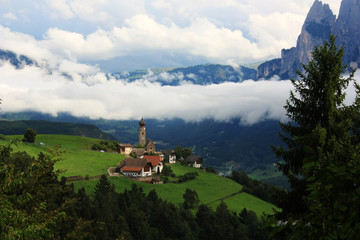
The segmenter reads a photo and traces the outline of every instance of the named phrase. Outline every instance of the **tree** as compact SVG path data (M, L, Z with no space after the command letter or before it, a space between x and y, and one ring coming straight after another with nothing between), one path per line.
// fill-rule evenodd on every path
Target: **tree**
M35 140L37 133L34 129L28 128L24 134L24 137L22 141L25 142L34 143L35 141Z
M192 150L189 148L183 148L182 151L182 157L185 159L192 154Z
M198 206L199 202L199 198L197 192L194 190L193 190L186 188L186 190L184 194L183 195L184 200L183 205L184 208L187 209L196 208Z
M189 148L182 148L179 146L177 147L176 147L174 151L175 151L176 157L177 159L182 160L180 159L185 159L186 157L191 155L192 154L192 150Z
M102 175L99 180L99 181L96 185L94 193L95 201L100 205L102 205L104 200L110 192L111 190L111 184L108 180L106 176L107 175Z
M338 49L335 43L335 37L330 35L330 40L325 42L322 47L314 47L313 58L307 65L303 65L305 73L298 72L300 77L299 81L292 80L296 92L291 91L285 107L287 114L291 122L281 125L283 133L280 134L282 141L286 144L286 148L278 147L275 151L278 157L282 158L282 162L278 163L279 168L289 180L291 189L281 203L282 212L276 214L277 227L276 232L294 239L352 239L359 235L360 227L356 216L360 215L360 195L359 182L360 172L359 151L360 147L355 124L359 119L359 97L353 105L344 106L345 95L344 91L353 79L354 71L346 78L341 77L347 67L342 64L344 49ZM359 96L359 87L355 84Z
M92 230L91 222L80 219L71 210L76 201L72 196L72 189L58 180L59 171L54 172L54 163L60 159L54 155L40 153L37 158L33 157L26 153L13 153L12 145L15 143L11 143L7 145L0 145L0 230L0 239L88 239Z
M202 204L203 205L200 205L196 214L196 221L199 227L199 239L203 240L207 240L216 239L216 233L214 228L215 222L215 216L213 211L207 206Z
M161 173L163 174L161 175L167 176L171 176L173 173L173 171L170 166L164 165L163 169Z

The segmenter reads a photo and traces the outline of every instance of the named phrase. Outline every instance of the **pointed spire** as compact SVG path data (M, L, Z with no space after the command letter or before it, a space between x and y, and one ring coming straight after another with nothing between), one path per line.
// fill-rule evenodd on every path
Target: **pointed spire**
M143 118L143 116L141 120L139 123L140 126L145 126L146 123L145 122Z

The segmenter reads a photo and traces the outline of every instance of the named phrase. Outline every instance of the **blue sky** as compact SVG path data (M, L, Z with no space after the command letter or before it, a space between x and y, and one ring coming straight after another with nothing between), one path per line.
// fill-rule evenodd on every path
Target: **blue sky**
M120 71L158 67L171 67L210 63L230 64L234 65L257 62L280 56L281 49L295 46L301 27L314 0L255 0L120 0L0 0L0 49L10 50L34 59L39 64L16 69L7 62L0 62L0 84L1 112L36 111L56 115L60 112L67 112L79 117L114 119L167 118L182 118L188 121L198 121L207 117L224 122L234 117L241 117L244 124L252 124L265 119L286 119L283 107L292 87L290 81L279 81L276 77L268 81L255 81L250 79L240 83L227 83L204 86L190 84L185 82L176 87L162 86L152 81L153 77L152 72L135 82L129 82L125 79L108 79L107 71ZM328 4L336 15L340 6L340 0L328 0L323 2Z

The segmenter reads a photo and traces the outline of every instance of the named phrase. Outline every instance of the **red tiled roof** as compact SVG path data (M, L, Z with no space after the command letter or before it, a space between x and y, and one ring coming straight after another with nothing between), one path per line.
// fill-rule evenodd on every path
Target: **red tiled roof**
M128 166L124 166L123 168L122 166L122 171L127 172L140 172L142 169L142 167L136 167Z
M119 146L124 147L128 147L132 148L134 146L129 143L121 143L123 144L119 144Z
M153 167L154 166L158 166L159 164L159 162L163 161L161 157L159 156L144 156L144 158L146 161L151 163Z

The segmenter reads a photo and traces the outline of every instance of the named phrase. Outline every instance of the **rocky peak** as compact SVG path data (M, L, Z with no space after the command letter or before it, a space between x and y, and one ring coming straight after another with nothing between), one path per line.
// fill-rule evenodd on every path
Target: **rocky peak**
M335 23L335 16L332 12L328 4L324 4L320 1L319 0L315 0L315 1L309 11L306 18L305 23L313 22L322 23L323 21L331 23Z
M284 56L284 60L285 59L291 63L286 65L285 61L282 68L283 75L287 72L289 78L296 78L297 76L296 70L302 70L302 66L301 63L308 63L311 58L311 54L315 45L322 45L325 39L328 39L331 32L335 24L336 17L330 9L329 4L324 4L320 1L316 0L312 6L306 18L300 34L297 41L297 45L294 51L289 51L290 56Z
M297 46L290 49L283 49L281 52L281 60L274 60L261 64L258 69L258 78L263 78L268 79L275 75L279 75L281 79L298 78L296 70L302 70L302 64L307 64L311 58L311 54L315 45L319 46L323 45L324 41L328 40L330 33L334 34L337 38L337 46L345 48L345 54L343 59L343 63L348 65L352 68L360 68L360 0L342 0L338 19L332 12L328 4L323 4L320 0L315 0L307 16L297 41Z
M336 16L332 12L328 4L324 4L320 1L316 0L310 10L307 16L298 39L296 49L296 55L294 61L297 61L297 66L301 67L300 63L307 63L311 58L311 54L315 45L323 45L324 39L328 39L331 32L335 24ZM290 77L295 77L294 75ZM287 71L288 69L284 69Z
M360 0L342 0L339 15L333 32L337 39L337 45L345 47L344 63L349 64L353 68L358 68L360 65L360 16Z

